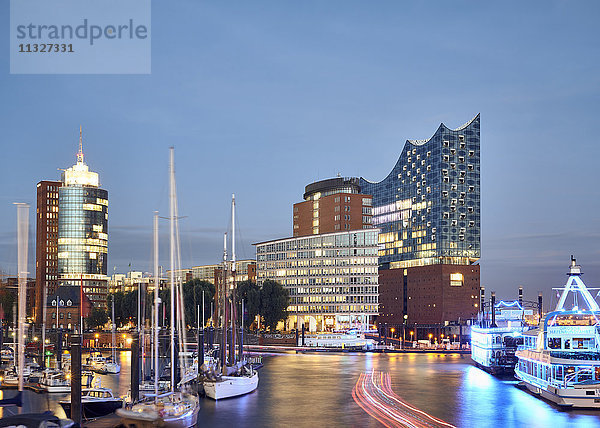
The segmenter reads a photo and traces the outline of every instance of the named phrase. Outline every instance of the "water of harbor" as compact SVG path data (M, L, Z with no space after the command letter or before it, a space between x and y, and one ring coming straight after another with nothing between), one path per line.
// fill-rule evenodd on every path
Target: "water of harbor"
M390 374L393 392L410 405L458 427L600 427L600 410L563 411L517 388L513 380L496 378L474 367L467 355L449 354L290 354L263 357L264 366L260 371L259 389L248 396L216 402L208 399L201 399L200 426L223 427L279 427L283 426L304 427L332 426L373 427L383 426L358 405L353 398L352 391L361 373L381 372ZM38 394L27 390L25 398L25 411L53 410L60 416L65 416L57 401L66 394ZM120 356L122 365L121 375L102 375L102 386L112 387L115 393L126 395L129 389L129 352L122 352ZM14 408L0 408L0 416L14 412ZM2 395L9 398L15 391L3 391Z

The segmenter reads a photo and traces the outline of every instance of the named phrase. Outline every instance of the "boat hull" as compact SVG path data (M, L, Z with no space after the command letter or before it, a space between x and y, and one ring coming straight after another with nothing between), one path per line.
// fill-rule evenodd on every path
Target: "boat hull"
M68 386L52 386L41 384L40 383L40 387L44 390L49 393L67 393L71 392L71 388L68 384Z
M195 406L182 414L171 417L161 417L157 411L150 406L142 412L124 408L116 410L116 414L121 417L121 423L125 426L135 426L139 428L153 427L178 428L183 428L196 427L198 420L198 415L200 408L197 400Z
M112 413L123 406L123 400L110 400L108 401L94 401L82 402L82 416L84 420L92 419L107 415ZM60 404L63 408L68 418L71 418L71 402L60 401Z
M527 380L527 376L523 376L517 369L516 377L521 380L521 385L526 387L528 391L562 407L569 408L600 408L600 385L585 385L569 388L557 388L550 385L545 386L533 384Z
M243 376L223 376L221 381L204 381L204 388L206 396L215 400L236 397L250 393L257 389L258 385L258 373L255 372L253 376L249 377Z

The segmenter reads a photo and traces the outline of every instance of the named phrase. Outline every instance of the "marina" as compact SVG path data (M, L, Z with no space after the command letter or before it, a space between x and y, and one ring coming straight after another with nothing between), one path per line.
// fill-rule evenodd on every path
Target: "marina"
M352 392L361 375L375 371L389 373L392 390L404 401L418 409L455 426L464 427L499 426L526 426L533 427L556 426L600 427L600 416L596 410L573 410L565 412L552 404L518 388L516 379L509 377L497 378L474 366L468 355L452 354L422 354L346 353L306 354L286 353L263 357L264 367L260 369L260 387L254 392L235 399L216 401L204 398L200 400L199 426L225 427L238 426L261 426L270 427L291 425L301 427L324 425L330 426L333 419L340 426L378 427L383 426L362 409L352 398ZM61 417L66 417L59 403L65 394L37 394L31 391L25 391L23 411L27 412L51 410ZM119 375L102 375L102 385L112 389L115 394L125 395L129 389L130 352L118 353L123 370ZM0 408L0 417L15 413L17 408ZM16 390L3 390L2 398L16 395ZM103 426L100 419L97 423L85 423L89 426ZM287 386L293 383L299 386L292 389Z

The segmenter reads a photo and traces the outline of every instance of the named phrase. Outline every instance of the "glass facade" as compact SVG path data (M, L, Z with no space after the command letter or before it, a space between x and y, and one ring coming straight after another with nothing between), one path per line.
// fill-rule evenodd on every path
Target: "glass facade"
M480 115L478 115L465 125L456 129L449 129L442 123L433 136L427 140L407 140L398 161L387 177L379 182L372 182L361 178L360 184L363 193L373 195L373 226L381 230L379 237L379 262L382 267L403 268L433 264L471 264L480 258Z
M372 322L372 316L378 315L378 288L377 229L369 229L276 240L256 244L257 258L257 282L261 284L268 279L274 280L282 284L290 293L288 328L293 328L304 321L308 323L311 331L331 330L359 326L365 327Z
M107 284L108 218L108 194L106 190L95 187L75 184L59 187L58 256L58 266L60 286L78 286L82 285L85 293L95 306L106 304Z

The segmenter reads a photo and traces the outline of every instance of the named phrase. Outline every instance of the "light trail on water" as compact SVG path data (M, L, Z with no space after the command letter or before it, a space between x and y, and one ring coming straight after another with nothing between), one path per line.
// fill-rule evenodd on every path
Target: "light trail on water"
M355 402L372 417L378 421L383 425L390 428L397 427L416 428L427 427L440 428L438 427L455 428L454 426L423 411L411 405L400 398L391 388L391 377L389 372L378 372L372 371L369 373L361 373L357 382L352 391L352 396Z

